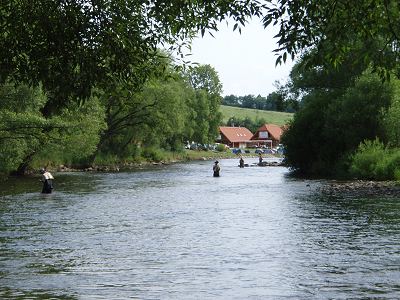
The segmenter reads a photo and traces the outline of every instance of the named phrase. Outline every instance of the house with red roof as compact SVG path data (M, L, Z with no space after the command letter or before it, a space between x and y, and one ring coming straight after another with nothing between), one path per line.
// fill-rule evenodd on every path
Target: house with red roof
M246 148L251 141L250 140L253 135L251 131L244 127L228 127L220 126L219 129L220 137L219 135L218 141L230 147L237 148Z
M261 147L262 146L266 146L271 148L273 147L277 147L279 143L280 145L281 136L283 132L283 128L277 125L273 124L265 124L260 127L252 137L251 140L254 144Z

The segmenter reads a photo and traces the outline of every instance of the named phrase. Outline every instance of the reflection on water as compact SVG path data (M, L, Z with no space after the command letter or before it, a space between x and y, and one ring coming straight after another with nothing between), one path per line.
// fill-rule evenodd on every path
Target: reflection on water
M316 299L345 299L352 298L397 299L400 293L400 197L361 198L329 197L318 192L327 182L299 180L288 177L286 169L281 167L251 167L239 169L237 160L221 160L221 178L212 178L212 162L200 162L172 165L144 171L98 174L56 174L56 194L39 195L40 188L35 179L5 185L1 182L0 206L0 298L5 299L248 299ZM255 163L256 159L245 162Z

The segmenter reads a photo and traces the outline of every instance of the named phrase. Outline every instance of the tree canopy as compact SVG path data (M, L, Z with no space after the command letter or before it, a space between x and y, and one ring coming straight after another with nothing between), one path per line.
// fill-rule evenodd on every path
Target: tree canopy
M294 1L282 0L266 0L262 1L252 0L230 1L226 0L210 1L190 1L180 0L171 1L166 5L164 13L170 16L177 16L176 12L180 10L179 16L176 20L179 28L191 27L203 32L216 30L219 22L229 17L234 21L233 30L240 29L245 25L248 17L261 17L265 29L272 24L279 27L279 31L276 36L278 45L275 51L277 55L277 63L285 62L288 57L293 58L312 48L318 49L318 56L309 57L331 65L337 66L345 60L348 54L353 53L357 50L357 60L371 63L374 70L378 71L382 76L387 77L393 69L397 71L397 63L400 53L400 26L398 22L400 15L400 3L395 0L359 0L355 1L339 0L298 0ZM356 42L362 43L362 47L357 46Z
M45 91L50 91L51 104L55 105L67 101L72 94L74 99L88 97L92 88L98 84L106 84L110 75L127 76L134 78L140 87L151 71L151 59L156 53L157 46L164 44L180 48L196 32L214 32L222 20L229 18L234 22L233 29L240 31L250 17L261 17L265 27L274 24L280 28L277 37L277 63L284 61L290 56L295 56L312 47L318 49L318 58L327 63L336 65L342 62L348 53L354 52L354 42L358 41L365 46L359 48L358 59L371 62L374 68L387 76L390 70L398 69L400 26L397 21L400 15L399 2L394 0L365 0L353 1L337 0L295 1L279 0L275 1L239 0L198 1L178 0L169 1L105 0L94 1L86 0L60 1L43 0L8 0L0 4L0 26L2 30L0 41L0 82L10 79L35 85L41 82Z

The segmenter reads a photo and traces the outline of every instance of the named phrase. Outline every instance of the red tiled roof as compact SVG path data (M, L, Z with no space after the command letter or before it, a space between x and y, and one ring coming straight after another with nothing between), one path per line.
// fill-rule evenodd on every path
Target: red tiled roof
M250 140L253 135L251 131L244 127L219 127L219 129L220 133L226 137L230 142L241 142L250 141Z
M258 133L261 131L267 131L269 134L269 138L273 138L275 140L279 141L283 132L283 130L280 126L273 124L265 124L259 128L252 138L253 139L259 139Z

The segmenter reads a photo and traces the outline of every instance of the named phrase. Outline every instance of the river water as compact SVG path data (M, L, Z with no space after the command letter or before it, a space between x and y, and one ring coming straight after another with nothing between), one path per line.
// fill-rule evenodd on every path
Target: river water
M238 160L221 160L221 178L212 178L212 162L206 161L155 167L145 170L114 173L72 173L56 174L55 193L48 195L40 195L41 186L37 178L13 179L0 184L0 299L350 299L400 299L400 195L374 197L326 196L319 189L330 182L292 179L284 167L252 167L256 160L246 159L250 167L238 169Z

